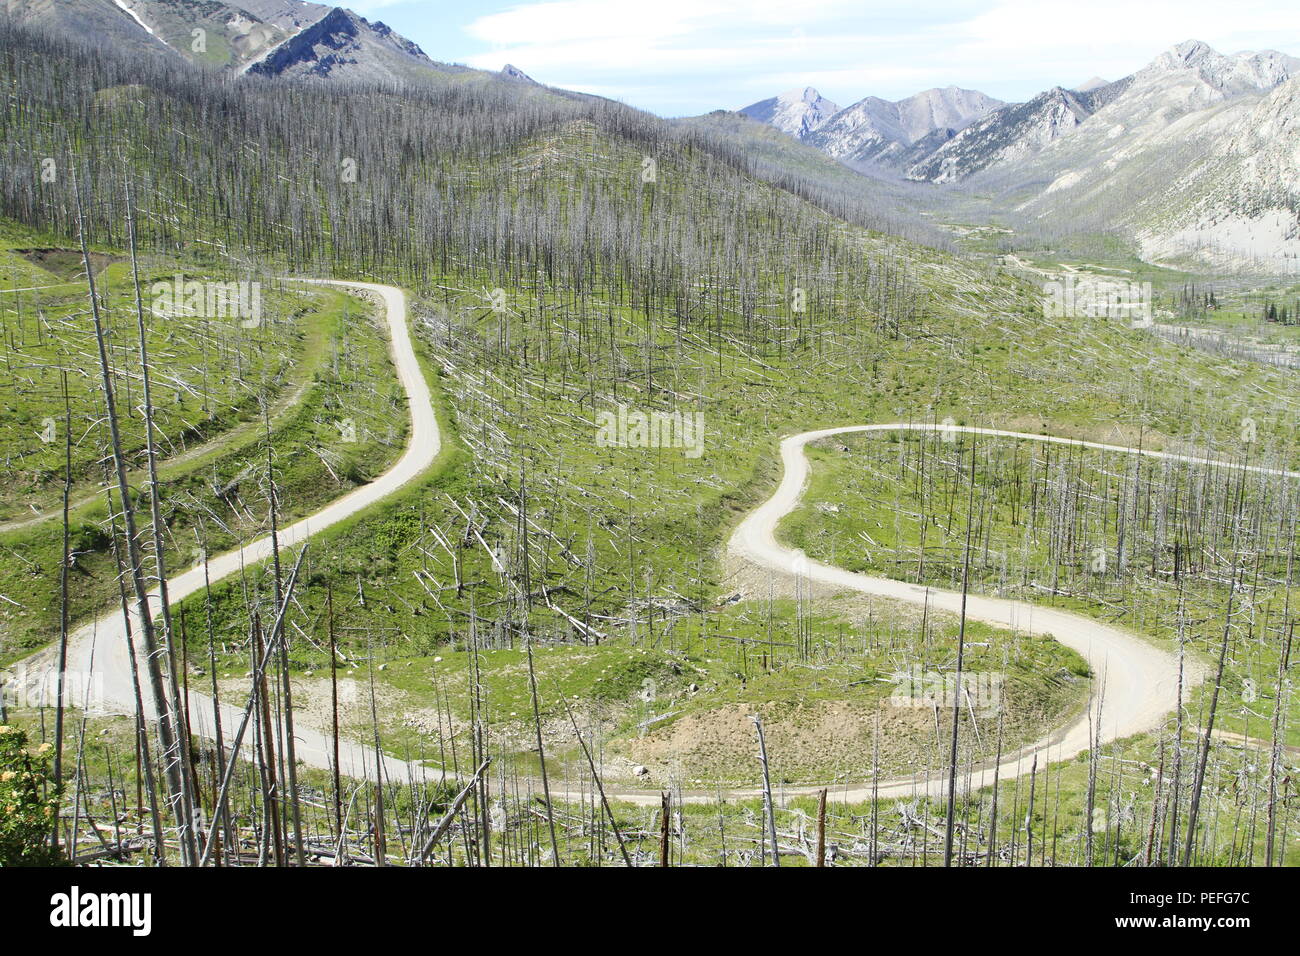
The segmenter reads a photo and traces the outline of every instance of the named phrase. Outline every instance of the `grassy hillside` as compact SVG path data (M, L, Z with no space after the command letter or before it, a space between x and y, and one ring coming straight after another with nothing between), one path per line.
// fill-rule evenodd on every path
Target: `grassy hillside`
M189 567L205 548L213 554L268 529L272 479L281 519L302 516L383 471L403 446L406 432L405 403L389 365L387 335L372 318L372 307L340 293L278 284L266 287L258 325L248 327L239 317L148 313L146 338L154 381L154 414L171 569ZM2 420L12 479L3 491L8 520L0 525L0 661L11 660L51 640L58 632L62 513L67 457L72 461L69 507L72 534L69 583L73 624L112 607L118 596L111 545L105 458L111 458L85 284L46 274L47 285L3 296L10 406ZM147 478L133 281L120 255L105 254L99 288L112 341L112 372L120 403L130 482L140 490L139 506L147 508ZM153 260L141 274L143 288L186 272L222 283L230 278L176 261ZM0 250L15 263L9 279L39 280L28 260L76 262L72 251L23 255ZM7 232L18 246L30 246L34 237L11 225ZM70 367L65 408L60 367Z
M389 750L472 766L490 752L513 770L516 796L532 787L530 719L544 726L549 751L579 776L585 763L561 700L577 705L615 779L632 781L644 765L655 784L753 782L734 727L751 707L772 721L783 781L838 780L872 769L936 766L944 747L929 725L870 765L862 758L888 673L901 657L950 669L957 635L952 620L920 621L900 607L789 593L790 581L728 564L721 549L738 516L775 486L779 437L808 428L886 421L953 421L1238 457L1244 419L1253 422L1252 460L1300 465L1290 372L1185 350L1115 322L1045 316L1038 289L982 262L877 230L867 194L842 203L840 174L808 166L800 187L738 154L731 140L598 101L509 96L499 90L453 89L397 96L378 90L219 83L175 68L132 73L112 56L81 56L55 42L12 32L0 55L1 208L26 228L72 239L77 186L88 197L95 247L118 256L124 243L124 177L132 180L149 251L209 274L318 274L398 283L413 293L414 328L450 448L428 474L401 493L315 538L286 618L287 664L277 681L304 681L294 700L319 718L331 656L356 683L375 681L377 736ZM338 297L323 296L315 323L329 335L322 381L270 437L290 509L301 514L372 473L400 446L404 419L377 336ZM1018 684L1004 743L1028 740L1080 708L1091 676L1062 648L989 632L981 666L1014 668ZM188 631L190 660L214 658L230 699L247 696L251 618L273 619L276 586L261 569L185 609L211 626ZM912 507L906 457L895 474L876 461L884 489L867 485L850 459L828 475L843 487L845 518L799 515L809 553L858 556L842 537ZM227 534L205 517L207 470L180 474L165 488L173 567L193 558L199 535L215 548L266 526L266 507L227 505L242 521ZM315 451L341 412L371 421L363 456L343 473ZM60 545L46 529L1 538L11 554L44 554L32 578L48 582ZM261 438L213 463L223 485L236 475L257 487ZM51 638L49 590L39 608L12 618L13 647ZM1263 626L1270 593L1260 590L1240 626L1257 626L1260 668L1277 661L1277 631ZM703 431L646 435L622 428L635 413L684 417ZM1154 640L1168 640L1174 610L1162 596L1132 622ZM952 582L951 541L918 568L921 579ZM1078 776L1068 767L1069 835L1080 838ZM538 647L536 714L524 671L527 647ZM103 587L78 598L77 617L107 606ZM999 477L1027 467L1013 453L986 466ZM1071 477L1076 491L1112 467L1102 461ZM901 516L891 543L899 555L914 544ZM963 759L988 756L988 736L966 741ZM1044 543L1031 540L1022 570L1042 566ZM817 750L807 740L842 733L846 746ZM954 475L917 493L953 497ZM984 527L1005 537L1010 518L998 511ZM1277 535L1259 569L1278 574ZM1260 524L1276 521L1283 498L1259 509ZM980 586L998 586L996 563L980 567ZM52 155L61 174L45 183L39 160Z

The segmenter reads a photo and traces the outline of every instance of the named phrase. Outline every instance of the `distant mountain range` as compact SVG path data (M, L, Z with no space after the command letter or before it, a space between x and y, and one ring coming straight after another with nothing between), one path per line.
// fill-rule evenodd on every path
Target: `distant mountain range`
M842 110L810 87L749 105L738 112L773 126L812 145L847 164L860 167L875 166L899 168L910 158L926 154L975 120L1004 105L999 101L978 92L953 87L929 90L895 102L869 96Z
M1268 92L1296 72L1300 60L1271 51L1224 56L1196 40L1171 47L1140 72L1112 83L1095 77L1073 89L1054 87L1023 103L1007 104L979 92L955 87L932 89L893 103L871 95L841 110L810 87L747 106L738 112L767 123L856 168L892 172L912 180L939 183L961 181L989 168L1020 162L1075 131L1097 112L1115 103L1112 113L1152 115L1165 124L1193 110L1206 108L1232 98Z
M1231 267L1291 271L1300 256L1300 59L1273 50L1222 55L1204 43L1189 39L1162 52L1138 72L1110 83L1096 76L1073 88L1053 87L1022 103L1005 103L978 91L951 86L892 101L870 95L842 109L811 87L798 88L732 112L682 120L723 138L795 181L806 170L856 196L860 190L827 168L827 162L880 179L936 185L967 184L1011 214L1097 232L1121 230L1139 241L1144 256L1153 260L1197 259ZM408 84L504 83L518 96L586 96L540 85L512 65L495 74L435 61L409 39L343 8L298 0L0 0L0 10L16 19L96 44L107 43L141 57L168 57L229 74ZM748 130L780 131L789 150Z
M44 26L87 41L109 42L142 55L179 57L200 66L228 72L291 77L320 77L397 83L450 77L475 70L434 62L415 44L398 35L382 23L369 21L343 8L296 0L0 0L0 8L19 21Z
M1126 81L1125 88L1076 127L1022 162L989 167L971 180L1034 219L1051 220L1068 216L1083 229L1118 228L1137 237L1144 257L1156 262L1193 259L1233 270L1257 268L1269 272L1294 272L1300 246L1300 60L1274 51L1223 56L1201 42L1189 41L1171 48Z
M1071 90L1056 86L1022 103L1005 104L979 93L954 87L928 91L893 103L872 96L825 116L829 102L811 88L743 108L739 113L762 120L855 169L873 175L933 184L967 183L1008 210L1047 223L1069 222L1079 230L1127 232L1139 241L1144 257L1156 261L1197 260L1228 268L1291 272L1300 256L1300 59L1273 50L1222 55L1203 42L1188 40L1165 50L1138 72L1111 83L1096 77Z
M1071 132L1098 109L1123 92L1129 81L1125 79L1086 91L1055 88L1044 92L1025 103L1005 105L971 124L935 148L929 155L915 160L905 171L909 179L941 183L964 179L990 166L1013 162L1038 152L1049 143Z

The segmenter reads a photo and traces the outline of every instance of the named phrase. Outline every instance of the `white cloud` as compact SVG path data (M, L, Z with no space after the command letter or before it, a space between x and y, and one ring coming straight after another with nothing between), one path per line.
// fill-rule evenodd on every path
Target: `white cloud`
M811 20L863 7L848 0L807 0L801 4L784 0L754 0L742 4L729 0L657 0L648 4L645 0L546 0L540 3L522 4L502 12L483 16L471 23L467 30L472 36L496 45L561 45L593 40L637 40L648 43L694 35L704 29L779 27L793 29Z
M950 54L960 62L1013 64L1018 60L1039 66L1055 64L1065 77L1083 79L1096 73L1115 79L1144 65L1169 46L1186 39L1202 39L1226 54L1249 48L1278 47L1291 53L1300 39L1300 7L1283 8L1275 2L1204 0L1091 0L1084 16L1074 5L1041 3L1034 0L1003 0L966 22Z
M1173 43L1194 36L1225 52L1269 46L1300 53L1300 6L1288 10L1260 0L1097 0L1085 6L1036 0L921 0L903 8L895 0L750 0L545 0L478 17L465 30L487 48L467 59L470 65L493 70L510 61L544 82L595 91L653 108L706 109L738 105L807 83L845 104L869 94L897 98L930 86L962 85L1008 99L1024 99L1053 84L1069 85L1098 74L1113 80L1140 67Z

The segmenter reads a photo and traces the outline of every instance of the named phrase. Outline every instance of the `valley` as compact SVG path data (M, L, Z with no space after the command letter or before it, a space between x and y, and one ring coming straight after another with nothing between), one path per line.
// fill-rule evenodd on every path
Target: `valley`
M1174 44L1132 74L1008 102L958 85L838 107L809 84L742 109L666 119L598 95L534 81L542 72L448 64L383 24L341 8L290 1L9 0L0 10L0 388L0 449L9 479L0 492L0 759L30 775L8 777L0 863L175 866L1277 866L1296 862L1300 705L1292 691L1300 469L1300 283L1294 275L1297 58L1271 51L1224 55L1198 40Z

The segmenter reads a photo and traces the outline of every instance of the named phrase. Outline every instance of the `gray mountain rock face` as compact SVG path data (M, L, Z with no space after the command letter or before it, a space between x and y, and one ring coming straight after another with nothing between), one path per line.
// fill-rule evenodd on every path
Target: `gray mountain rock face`
M870 96L826 116L827 102L814 89L796 90L749 106L740 112L776 128L855 168L880 170L920 182L949 183L1029 161L1053 143L1073 136L1102 110L1111 126L1145 133L1172 125L1181 116L1241 97L1259 96L1300 73L1300 59L1270 50L1223 55L1200 41L1189 40L1167 49L1139 72L1112 83L1095 76L1072 90L1054 86L1023 103L1006 104L980 92L953 87L928 90L896 102Z
M285 41L248 67L247 72L260 75L299 77L306 76L343 78L353 80L404 81L412 79L421 71L434 69L434 64L417 45L403 38L381 23L372 23L341 8L333 8L323 17Z
M763 100L741 109L741 113L759 121L767 123L795 138L803 138L826 122L840 108L813 88L807 87L788 91L778 96Z
M336 77L349 80L403 82L456 70L432 62L419 47L380 22L371 22L343 8L296 0L117 0L0 0L0 8L19 21L44 27L93 43L108 43L141 55L178 57L211 69L290 77ZM197 49L192 41L193 31L202 28L213 41ZM215 42L214 32L224 42Z
M52 30L69 37L91 43L108 43L137 55L176 57L177 53L165 43L151 35L136 19L111 0L0 0L0 10L19 22Z
M534 85L539 85L529 75L511 64L506 64L499 73L501 77L508 80L512 80Z
M1189 40L1169 48L1138 72L1113 83L1098 85L1095 79L1072 91L1054 87L1025 103L1005 106L969 127L906 170L909 179L936 182L957 182L986 170L1016 164L1034 156L1056 141L1075 136L1077 131L1086 138L1080 147L1086 152L1090 143L1098 152L1108 149L1114 136L1123 135L1130 139L1152 135L1171 126L1183 116L1239 98L1256 96L1273 89L1300 71L1300 60L1274 51L1247 52L1224 56L1200 41ZM1087 131L1096 127L1098 133L1089 140ZM1098 114L1096 123L1087 122Z
M939 144L1003 103L976 91L957 88L931 89L895 102L869 96L842 110L808 86L753 104L740 111L818 148L836 159L855 166L902 167L909 159L918 157L918 143Z
M266 22L292 33L296 33L305 27L317 21L330 11L330 7L319 3L303 2L299 0L233 0L234 4Z

